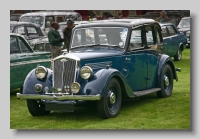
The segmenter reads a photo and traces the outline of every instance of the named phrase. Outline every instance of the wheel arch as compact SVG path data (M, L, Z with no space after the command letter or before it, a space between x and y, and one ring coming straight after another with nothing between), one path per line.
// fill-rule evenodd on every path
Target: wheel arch
M171 58L167 55L164 54L160 56L158 68L157 76L156 83L156 87L161 87L161 77L162 71L165 65L168 64L169 64L170 68L171 67L173 75L173 80L174 78L177 82L178 80L178 78L174 64Z

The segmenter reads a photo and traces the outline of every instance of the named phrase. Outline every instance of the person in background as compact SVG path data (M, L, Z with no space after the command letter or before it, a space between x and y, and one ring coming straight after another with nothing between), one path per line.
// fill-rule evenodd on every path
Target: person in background
M67 22L67 26L68 27L64 28L63 32L64 38L64 43L65 47L69 53L70 40L71 41L72 30L74 27L74 23L73 19L68 19Z
M167 12L163 10L160 12L160 17L155 19L157 21L162 23L163 22L168 22L170 20L168 16L167 17Z
M52 22L50 31L48 33L48 38L50 46L51 56L51 60L52 58L51 63L53 59L58 56L61 55L61 51L62 43L64 40L65 39L61 38L61 36L57 30L58 30L59 26L60 25L56 22Z

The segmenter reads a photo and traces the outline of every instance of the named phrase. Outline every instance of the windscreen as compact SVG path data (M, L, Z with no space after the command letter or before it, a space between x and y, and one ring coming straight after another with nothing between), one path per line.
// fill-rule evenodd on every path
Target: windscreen
M128 31L128 29L123 27L92 27L90 28L86 28L76 29L73 36L72 41L71 48L79 47L83 46L96 45L100 45L119 46L120 44L124 44L126 40L126 36L125 35L123 36L121 35ZM121 47L124 48L124 45Z
M39 26L40 28L43 24L43 17L41 16L23 16L20 20L20 22L30 22L35 24Z

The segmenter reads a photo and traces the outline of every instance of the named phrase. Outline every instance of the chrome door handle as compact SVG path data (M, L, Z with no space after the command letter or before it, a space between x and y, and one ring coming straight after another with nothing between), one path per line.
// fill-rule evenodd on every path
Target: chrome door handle
M124 60L130 61L131 59L132 58L127 58Z

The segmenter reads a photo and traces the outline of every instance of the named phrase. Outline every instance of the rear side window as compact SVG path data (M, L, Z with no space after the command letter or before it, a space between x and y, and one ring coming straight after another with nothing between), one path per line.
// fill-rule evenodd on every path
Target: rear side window
M25 35L25 30L24 26L18 26L20 27L16 27L14 30L14 33L21 34L21 35Z
M176 34L176 33L175 29L171 26L167 26L170 36L172 36Z
M166 26L162 27L162 36L164 37L168 37L169 36L168 33Z
M19 53L20 53L20 50L17 42L17 38L16 37L12 37L11 35L10 40L10 54Z
M146 38L147 45L153 45L157 42L154 40L153 32L154 33L153 31L154 27L152 26L145 26Z
M29 35L39 35L36 29L37 28L31 27L27 27L27 31Z

